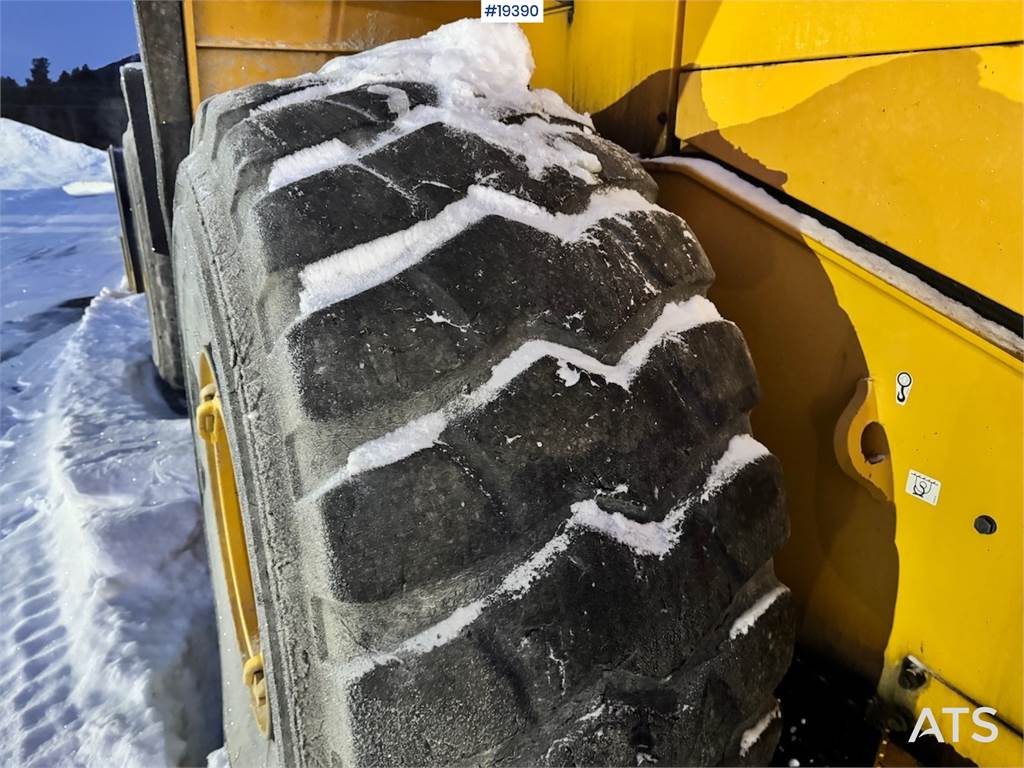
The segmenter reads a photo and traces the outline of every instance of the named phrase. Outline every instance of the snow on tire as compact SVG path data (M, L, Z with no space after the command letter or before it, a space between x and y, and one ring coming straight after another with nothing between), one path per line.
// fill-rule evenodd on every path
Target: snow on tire
M775 579L770 561L788 532L778 462L747 433L758 386L742 336L704 297L713 272L686 223L653 204L657 188L638 163L550 92L527 89L533 60L518 28L460 22L426 36L331 62L317 75L259 85L213 98L202 106L176 193L174 260L188 366L206 349L214 361L234 453L256 584L274 726L273 758L288 764L666 764L766 763L780 728L772 692L789 663L793 640L789 593ZM229 754L252 753L252 732L228 728Z

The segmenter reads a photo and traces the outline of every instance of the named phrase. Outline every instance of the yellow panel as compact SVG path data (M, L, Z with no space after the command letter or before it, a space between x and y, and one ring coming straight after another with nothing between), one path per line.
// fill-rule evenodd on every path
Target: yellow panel
M433 2L362 0L194 0L197 46L235 47L258 44L270 48L320 50L340 52L356 52L394 40L417 36L456 18L479 15L479 2Z
M612 2L601 0L576 0L571 23L567 12L548 13L543 24L523 24L523 29L530 41L537 66L532 85L556 91L579 111L593 113L596 127L607 136L630 148L649 152L658 145L664 148L677 90L680 40L680 3L670 0L643 0Z
M524 31L530 43L535 63L535 70L531 83L533 87L550 89L562 95L569 92L571 79L569 69L570 50L568 12L562 11L546 13L543 23L536 24L521 24L520 28Z
M522 25L533 46L537 69L533 84L557 90L576 109L598 114L598 127L626 146L648 150L659 127L650 124L660 116L672 119L675 105L664 103L664 89L675 85L680 67L688 68L831 57L1004 42L1021 38L1021 6L1014 0L966 3L883 0L768 2L761 0L576 0L571 21L568 13L548 14L543 24ZM803 99L815 92L805 86ZM791 93L789 107L797 104Z
M711 294L724 315L737 322L748 340L763 390L762 402L753 414L753 430L783 462L791 520L792 536L776 560L780 577L792 587L800 610L802 639L875 678L889 680L909 653L970 699L996 708L1001 719L1020 732L1022 712L1022 566L1024 501L1022 497L1024 369L1021 361L886 283L823 244L805 236L734 191L724 190L692 168L666 167L654 174L661 188L661 203L684 216L697 233L718 275ZM879 501L840 469L834 450L834 430L860 379L872 379L878 419L887 437L893 502ZM911 469L942 482L935 507L904 491ZM1006 764L1000 747L971 743L972 757L983 764ZM906 404L897 404L897 375L909 371L914 381ZM984 513L997 520L997 533L983 536L974 529L975 518Z
M269 79L292 76L312 71L334 56L353 53L394 40L418 36L450 21L479 14L479 3L460 0L433 2L362 0L185 0L185 26L193 104L218 92Z
M257 82L293 76L316 70L338 54L295 51L264 51L252 50L200 49L198 53L198 75L203 98Z
M1021 39L1022 5L1018 0L932 2L917 0L873 0L765 2L761 0L686 0L682 63L686 68L702 68L945 47L968 46Z
M1024 251L1021 222L1024 217L1022 135L1024 112L1021 79L1024 51L1021 46L992 47L683 73L676 127L677 136L1018 312L1024 310Z
M663 0L639 0L627 3L583 0L575 5L571 26L566 13L546 16L544 24L522 24L534 50L534 56L537 61L560 60L569 77L567 83L559 83L557 75L550 80L549 68L539 68L534 80L534 86L554 88L578 110L596 112L607 107L636 85L654 74L671 69L677 37L677 3ZM557 40L551 40L552 26L556 31Z

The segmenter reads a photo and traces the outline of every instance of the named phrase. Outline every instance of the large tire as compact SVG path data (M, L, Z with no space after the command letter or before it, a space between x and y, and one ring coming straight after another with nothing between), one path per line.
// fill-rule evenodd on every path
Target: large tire
M137 64L122 66L121 77L122 91L130 117L123 139L123 153L129 197L133 212L134 240L138 250L143 281L142 289L146 294L150 320L153 361L160 376L169 386L181 390L184 386L184 373L171 260L157 189L157 179L142 66Z
M790 598L774 577L771 558L788 533L778 463L747 435L758 386L742 335L703 299L713 272L684 221L652 205L656 186L635 160L553 106L567 155L584 149L601 163L590 180L549 163L539 175L530 163L553 146L524 141L519 155L481 136L530 118L507 110L477 132L440 122L389 135L403 109L432 104L445 83L373 81L341 90L309 77L246 88L205 102L177 182L173 251L190 391L195 398L196 362L205 350L213 361L234 459L253 570L272 715L273 742L265 743L245 715L229 612L220 589L218 612L225 646L225 709L229 755L239 764L620 764L766 764L780 728L773 690L790 662L793 638ZM270 189L275 161L331 139L348 146L382 144L359 158ZM455 206L471 197L492 210L437 239L430 226L459 220ZM324 266L320 277L304 268L344 251L343 264L372 264L352 280ZM400 240L404 262L382 262ZM535 98L527 111L549 120Z

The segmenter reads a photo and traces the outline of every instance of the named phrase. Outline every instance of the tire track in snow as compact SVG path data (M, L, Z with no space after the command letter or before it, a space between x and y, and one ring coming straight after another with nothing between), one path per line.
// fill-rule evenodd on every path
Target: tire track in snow
M3 563L4 582L2 586L4 626L0 663L4 672L0 679L0 716L5 725L0 731L0 762L6 765L34 765L48 762L47 745L61 730L69 752L77 753L79 745L73 723L80 717L77 707L68 701L72 679L67 658L67 629L61 619L57 578L49 554L53 549L53 538L49 530L46 499L28 498L21 509L29 512L18 526L0 542L0 559ZM11 500L5 498L5 508Z

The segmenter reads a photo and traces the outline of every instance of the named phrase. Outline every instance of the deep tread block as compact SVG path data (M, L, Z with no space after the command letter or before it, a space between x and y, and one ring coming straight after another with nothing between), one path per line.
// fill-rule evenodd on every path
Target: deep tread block
M413 749L435 764L461 763L490 745L516 739L529 743L531 731L542 726L566 699L591 689L612 673L620 679L641 678L649 681L646 692L634 691L633 701L620 693L618 701L657 710L672 701L674 685L652 684L680 675L683 689L697 686L706 698L683 698L702 722L701 733L714 732L716 720L735 723L745 717L751 690L757 702L765 701L787 665L789 659L764 664L752 651L768 652L781 638L764 637L762 633L783 632L785 598L745 635L729 639L730 615L753 602L744 599L743 587L758 571L736 566L734 573L718 568L715 543L732 534L709 523L707 518L746 502L741 489L772 481L776 490L765 511L782 508L781 488L773 461L752 464L732 482L739 490L703 504L710 509L685 523L679 545L662 560L639 558L624 546L592 532L582 532L521 597L497 602L445 643L414 656L384 661L356 679L348 691L353 715L368 725L359 738L359 750L370 764L391 764ZM663 762L675 765L685 744L674 742L675 730L669 726L662 735L666 748ZM700 666L704 654L712 655L696 686L678 671ZM719 762L731 744L712 741ZM634 742L632 758L615 764L634 764L642 745ZM723 654L733 654L732 665L714 663ZM772 552L772 541L761 543L766 557ZM710 635L717 647L705 648Z
M255 152L260 162L269 163L284 156L334 138L339 138L353 145L376 136L380 131L364 130L371 126L390 127L391 119L386 96L370 93L366 87L263 112L259 108L278 98L318 85L323 81L311 79L300 84L291 81L257 84L238 91L216 96L204 103L204 117L201 136L212 143L219 159L223 151L231 160L248 159L246 151ZM436 92L430 85L415 83L392 83L407 92L411 107L436 103ZM266 141L269 135L279 139L271 144Z
M604 349L616 332L651 299L654 291L674 290L677 298L685 297L711 283L711 266L676 216L638 214L595 231L590 238L566 245L554 237L517 222L489 216L447 242L407 274L336 305L317 311L290 329L286 342L297 376L301 408L315 420L357 415L373 404L402 401L470 363L482 376L517 344L532 338L554 339L615 363ZM652 256L637 253L637 245L654 237L667 243ZM451 321L434 323L432 316ZM417 274L430 281L426 288Z
M557 374L556 361L546 359L534 365L493 403L447 427L437 445L402 461L359 475L320 498L337 599L361 602L385 599L397 592L456 574L482 559L511 553L521 560L551 537L568 516L571 504L628 484L628 492L601 498L603 508L660 521L710 468L709 444L721 453L722 437L756 400L756 384L741 338L732 325L721 323L691 330L680 343L659 347L627 391L584 372L576 384L567 388ZM718 370L718 386L708 388L699 360L719 352L726 363ZM385 562L377 556L384 549L390 554Z
M301 267L365 242L406 229L421 219L415 207L406 195L367 169L350 165L325 171L269 193L253 207L253 221L262 241L261 255L264 268L269 271Z

